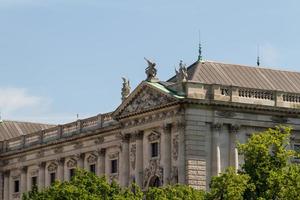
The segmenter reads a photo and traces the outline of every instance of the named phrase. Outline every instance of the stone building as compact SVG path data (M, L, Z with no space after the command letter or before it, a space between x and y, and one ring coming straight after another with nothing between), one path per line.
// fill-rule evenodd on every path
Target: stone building
M251 133L281 124L288 125L294 127L292 147L299 148L300 138L300 122L299 117L300 109L300 73L246 66L205 61L199 60L187 68L181 61L175 76L166 81L160 81L156 75L157 71L155 64L148 60L148 66L146 70L147 78L143 81L131 92L128 79L123 78L124 82L122 90L122 104L111 113L103 114L57 126L7 121L0 122L0 146L1 198L7 200L20 198L22 192L30 190L34 184L41 188L46 187L56 180L68 180L73 176L75 167L84 168L98 175L105 175L110 180L115 179L124 187L134 181L145 190L150 186L158 186L175 183L187 184L199 189L207 189L212 176L217 175L229 166L239 167L243 160L238 154L236 147L236 141L245 142Z

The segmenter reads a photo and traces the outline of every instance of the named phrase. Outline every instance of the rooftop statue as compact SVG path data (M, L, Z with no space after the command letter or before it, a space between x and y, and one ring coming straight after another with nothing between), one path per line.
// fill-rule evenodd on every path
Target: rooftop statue
M147 76L147 79L146 80L151 82L152 81L157 81L158 79L156 77L157 73L157 69L155 68L156 64L157 63L152 62L146 58L144 58L147 62L148 66L145 71Z
M185 82L187 81L188 77L186 65L185 63L184 65L182 60L180 60L179 66L179 70L178 70L175 68L177 82L180 83Z
M131 89L129 79L128 79L124 77L122 77L123 83L121 95L122 95L122 101L123 101L129 96Z

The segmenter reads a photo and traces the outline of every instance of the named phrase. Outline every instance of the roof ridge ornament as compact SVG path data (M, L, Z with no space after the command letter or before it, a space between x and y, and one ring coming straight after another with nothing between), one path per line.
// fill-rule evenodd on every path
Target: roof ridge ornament
M202 62L203 61L202 52L201 36L201 32L199 30L199 40L198 55L198 60L196 61L200 62L198 61Z
M124 101L129 95L131 90L130 83L129 79L128 79L124 77L122 77L123 83L121 95L122 95L122 101Z
M147 62L148 66L145 70L145 72L147 76L146 81L153 82L158 82L158 78L156 77L157 73L157 69L155 68L156 64L157 63L152 62L146 58L144 56L144 58Z

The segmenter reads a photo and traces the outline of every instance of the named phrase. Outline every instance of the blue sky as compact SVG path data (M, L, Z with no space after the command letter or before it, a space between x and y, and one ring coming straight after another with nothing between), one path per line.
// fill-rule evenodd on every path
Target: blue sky
M197 0L181 1L153 0L149 1L133 0L9 0L0 0L0 110L4 119L56 123L62 123L75 120L77 112L81 118L101 113L111 111L120 104L120 90L122 82L121 77L125 76L129 78L133 88L145 78L144 70L146 66L143 56L156 61L158 68L158 76L162 81L174 74L174 67L178 65L180 58L189 65L197 59L198 38L198 31L201 30L201 38L203 45L203 59L240 64L255 65L258 44L260 44L261 62L263 66L299 71L300 62L299 58L300 46L300 2L295 0L285 1L258 0L246 1L235 0L219 1L213 0L207 1Z

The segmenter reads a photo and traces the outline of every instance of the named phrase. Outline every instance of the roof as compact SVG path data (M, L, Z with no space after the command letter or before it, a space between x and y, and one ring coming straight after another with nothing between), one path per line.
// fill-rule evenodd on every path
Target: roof
M12 121L8 121L4 120L5 121L0 122L0 141L1 141L27 134L41 130L49 128L55 126L53 125L37 123L25 122Z
M207 61L203 61L197 62L188 67L188 81L199 82L209 84L217 84L244 87L249 88L253 88L267 90L274 90L287 92L292 93L300 93L300 72L295 72L279 70L274 69L257 67L240 65L234 64L229 64ZM176 77L172 77L169 81L176 81Z

